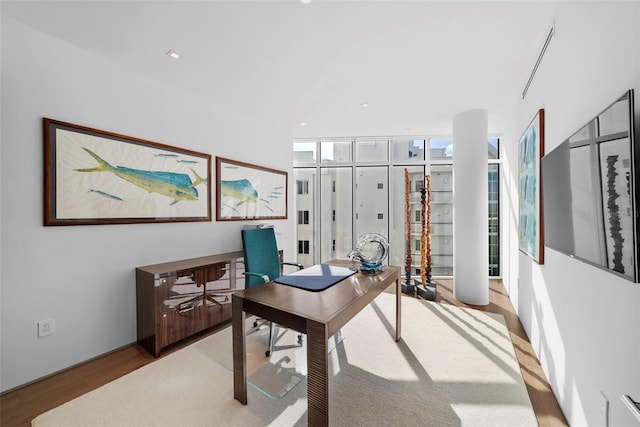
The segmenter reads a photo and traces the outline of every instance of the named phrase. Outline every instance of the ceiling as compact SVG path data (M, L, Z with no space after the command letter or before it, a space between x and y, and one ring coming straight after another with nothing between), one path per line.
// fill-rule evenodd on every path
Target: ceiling
M292 137L445 134L450 132L452 116L469 109L484 108L489 111L489 132L503 131L505 115L519 99L551 24L555 1L395 1L314 0L308 5L298 0L260 1L87 1L2 1L3 14L88 51L223 107L260 120L272 120L291 129ZM178 61L165 55L171 48L182 55Z

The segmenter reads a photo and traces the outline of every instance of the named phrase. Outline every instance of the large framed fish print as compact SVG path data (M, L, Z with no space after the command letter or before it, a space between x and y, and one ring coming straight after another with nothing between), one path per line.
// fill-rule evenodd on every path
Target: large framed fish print
M210 180L212 157L207 154L55 120L44 118L44 168L45 182L44 205L44 226L139 223L190 221L212 221Z
M288 176L286 172L219 157L216 157L216 176L217 186L216 199L217 203L216 216L217 221L287 219Z
M519 250L531 257L536 263L544 264L544 235L542 209L541 160L544 150L544 109L539 109L519 141Z

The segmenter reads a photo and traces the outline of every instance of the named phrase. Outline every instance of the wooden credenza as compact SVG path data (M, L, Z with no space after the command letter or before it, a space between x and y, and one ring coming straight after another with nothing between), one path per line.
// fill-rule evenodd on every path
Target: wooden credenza
M238 289L244 289L244 277L242 273L244 268L242 251L228 253L145 266L136 268L137 342L157 358L164 347L211 327L231 319L231 294Z

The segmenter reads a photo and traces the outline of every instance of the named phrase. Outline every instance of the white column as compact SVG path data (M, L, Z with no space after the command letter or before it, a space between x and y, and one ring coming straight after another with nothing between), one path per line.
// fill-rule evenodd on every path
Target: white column
M476 305L485 305L489 304L488 236L488 111L479 109L463 112L453 118L453 184L454 212L453 216L454 234L454 280L453 293L455 298L464 303Z

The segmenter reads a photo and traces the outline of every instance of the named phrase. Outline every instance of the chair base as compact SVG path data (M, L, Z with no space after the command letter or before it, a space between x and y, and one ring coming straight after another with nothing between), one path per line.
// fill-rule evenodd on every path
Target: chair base
M270 321L256 318L253 323L253 327L257 328L268 323L270 328L269 335L268 349L264 352L266 357L270 357L274 350L274 342L275 338L274 329L277 325ZM303 341L303 334L298 334L297 339L297 345L302 347Z

